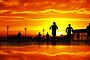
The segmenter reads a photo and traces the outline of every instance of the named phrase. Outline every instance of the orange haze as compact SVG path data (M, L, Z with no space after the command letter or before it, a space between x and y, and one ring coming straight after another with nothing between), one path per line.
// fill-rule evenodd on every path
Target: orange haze
M37 35L39 31L42 35L43 33L43 31L41 30L45 29L44 35L45 34L46 34L48 31L51 36L51 30L49 30L49 27L53 24L51 23L55 21L59 29L57 31L57 35L60 36L62 34L66 34L65 30L69 23L70 24L71 24L74 29L79 29L84 28L82 29L86 28L86 27L90 21L90 0L0 0L0 35L6 35L6 26L8 25L10 27L9 30L9 34L13 34L15 35L19 32L17 31L21 31L22 34L24 34L24 28L27 27L27 35Z

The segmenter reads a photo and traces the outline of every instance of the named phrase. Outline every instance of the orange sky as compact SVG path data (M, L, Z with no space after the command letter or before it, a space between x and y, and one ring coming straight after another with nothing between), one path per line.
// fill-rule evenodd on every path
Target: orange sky
M6 33L6 27L7 25L10 26L9 32L10 30L9 34L17 34L18 31L21 31L22 34L24 34L24 27L27 27L27 34L30 35L30 34L34 35L38 34L39 30L40 31L42 35L42 30L44 27L45 31L45 35L48 31L50 35L51 34L51 30L49 30L50 25L51 26L53 21L55 21L59 29L57 31L57 35L64 34L66 34L65 30L69 23L73 25L71 26L75 29L82 28L86 28L86 27L90 21L90 0L0 0L0 33L3 35L7 34Z

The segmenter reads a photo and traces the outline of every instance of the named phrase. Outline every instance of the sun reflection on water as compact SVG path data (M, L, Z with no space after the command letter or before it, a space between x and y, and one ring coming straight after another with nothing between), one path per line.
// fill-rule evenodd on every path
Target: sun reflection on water
M34 46L20 46L22 47L14 46L1 46L0 49L0 58L3 60L8 60L6 59L11 60L9 59L14 60L14 59L17 60L23 60L21 59L26 60L38 60L36 59L41 60L57 60L55 59L64 60L69 60L67 59L71 60L74 59L72 60L80 59L78 60L83 60L90 59L90 47L88 46L50 46L52 45L48 46L43 45L45 46L36 46L32 45Z

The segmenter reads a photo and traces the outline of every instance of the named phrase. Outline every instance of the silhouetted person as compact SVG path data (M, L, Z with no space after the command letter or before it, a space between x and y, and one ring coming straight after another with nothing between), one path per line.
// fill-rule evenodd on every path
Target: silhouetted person
M40 45L41 39L41 33L39 31L38 36L39 39L38 40L38 45Z
M49 35L47 31L46 38L49 38Z
M41 35L39 31L38 37L39 37L40 39Z
M48 44L49 40L48 42L49 36L48 32L47 31L46 37L46 41Z
M58 28L55 22L53 22L53 25L49 28L52 29L52 33L53 37L56 37L56 29L58 29Z
M86 28L87 33L87 37L86 40L90 39L90 22L89 24Z
M19 31L17 35L17 37L20 43L21 36L21 32Z
M66 32L68 36L68 39L71 39L71 32L73 31L73 27L72 29L71 25L70 23L66 29Z

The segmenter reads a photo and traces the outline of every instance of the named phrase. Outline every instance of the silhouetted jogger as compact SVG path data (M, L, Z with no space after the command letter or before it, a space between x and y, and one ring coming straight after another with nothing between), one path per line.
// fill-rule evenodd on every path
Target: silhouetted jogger
M66 32L68 36L68 39L71 39L71 32L73 31L73 27L72 29L71 25L70 23L66 29Z
M89 24L86 28L87 33L87 37L86 40L90 39L89 36L90 38L90 22Z
M56 29L58 29L58 28L55 22L53 22L53 25L49 28L52 29L52 33L53 37L56 37Z

